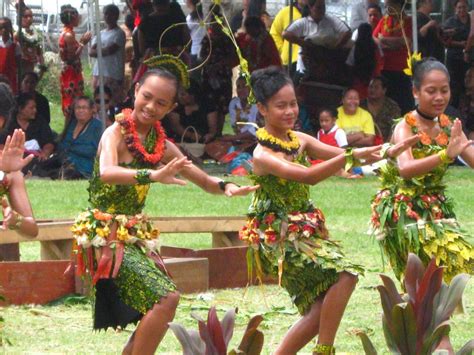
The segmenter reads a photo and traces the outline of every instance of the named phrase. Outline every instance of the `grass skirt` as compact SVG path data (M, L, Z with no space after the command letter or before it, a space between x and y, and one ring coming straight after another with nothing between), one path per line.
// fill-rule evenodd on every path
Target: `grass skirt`
M444 280L449 283L454 276L461 273L474 274L474 247L466 240L468 236L461 229L455 217L451 201L440 191L418 195L400 192L394 193L389 189L384 189L377 194L372 203L372 217L371 224L373 233L378 240L397 278L402 280L409 252L418 255L426 266L432 257L435 257L437 265L445 265Z
M240 233L240 238L250 244L248 252L248 266L250 273L254 266L259 277L264 273L278 278L280 285L286 289L298 309L299 313L303 315L307 313L317 297L325 293L339 279L339 273L346 271L354 274L363 273L363 268L348 261L337 242L328 239L328 233L326 229L322 212L318 208L306 213L295 212L281 218L273 213L268 213L261 218L255 217L249 219L247 224Z
M172 280L151 261L140 248L134 245L125 245L124 257L117 276L115 279L102 279L97 282L95 293L94 320L94 329L121 328L131 323L135 323L157 303L169 293L175 291L176 287Z

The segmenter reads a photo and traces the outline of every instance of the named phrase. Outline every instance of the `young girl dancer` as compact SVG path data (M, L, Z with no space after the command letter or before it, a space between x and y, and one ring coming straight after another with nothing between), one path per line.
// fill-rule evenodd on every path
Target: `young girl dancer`
M298 117L298 106L292 81L285 73L274 67L265 69L256 71L252 75L252 85L259 110L265 121L265 127L257 131L258 144L254 152L254 173L251 178L261 187L255 193L250 209L248 222L241 232L241 239L249 243L249 252L259 278L264 273L278 277L280 283L288 292L303 317L290 329L274 354L295 354L319 333L318 343L313 351L318 354L333 354L335 335L345 308L357 281L357 274L364 270L346 259L337 243L329 239L323 213L313 205L309 198L309 186L319 182L363 159L368 163L380 160L380 146L347 150L327 145L304 133L291 131ZM387 153L392 156L416 141L416 136L390 149ZM307 156L327 160L308 168Z
M146 197L151 183L185 184L174 176L179 173L209 193L231 196L248 194L258 187L243 187L209 176L186 160L176 146L168 141L159 121L175 107L178 85L176 77L168 71L155 69L147 72L136 86L134 109L124 111L116 117L116 122L105 131L98 148L98 155L89 187L90 208L77 217L73 230L76 239L77 263L79 274L89 274L95 287L94 329L101 329L123 327L132 322L141 321L124 349L124 354L153 354L167 331L168 323L173 319L179 298L175 285L167 273L157 248L158 232L142 213ZM165 166L157 168L160 163Z
M474 273L474 249L467 241L456 220L451 199L445 196L443 179L449 164L460 155L470 166L474 168L474 148L462 131L461 122L457 119L450 119L444 112L450 100L449 74L445 66L436 60L428 59L416 64L413 75L413 93L419 104L416 110L407 113L395 127L393 138L395 144L414 135L420 135L420 142L398 156L397 163L391 162L382 170L382 188L376 195L372 203L372 228L384 251L397 278L402 280L409 252L417 254L426 265L432 256L436 257L437 264L445 266L444 277L448 283L457 273Z

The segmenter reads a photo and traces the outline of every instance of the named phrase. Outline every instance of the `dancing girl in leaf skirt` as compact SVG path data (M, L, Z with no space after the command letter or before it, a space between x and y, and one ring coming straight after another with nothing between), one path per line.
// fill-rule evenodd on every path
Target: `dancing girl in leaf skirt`
M94 329L123 328L130 323L140 322L123 350L124 354L153 354L167 331L168 323L173 319L179 299L175 284L169 276L158 251L158 231L142 212L151 183L156 182L181 185L186 183L174 176L179 173L209 193L231 196L248 194L259 187L241 187L207 175L184 158L178 148L167 139L159 121L175 107L178 88L178 81L174 75L163 69L154 69L145 73L136 87L134 109L122 111L116 118L116 122L104 132L98 150L98 156L89 187L89 197L90 207L79 215L73 227L77 257L77 270L80 275L89 275L95 290L94 319Z
M373 199L371 226L397 278L402 281L409 253L415 253L426 265L434 255L438 265L445 265L444 278L447 283L457 274L462 273L474 274L474 250L467 240L456 219L452 201L445 193L446 186L443 179L449 165L460 155L470 167L474 167L474 147L462 131L461 122L444 114L450 99L449 75L445 65L433 59L427 59L417 63L413 71L413 93L419 104L416 110L410 112L400 119L394 130L393 139L395 143L416 135L420 136L420 141L415 145L401 154L396 161L390 161L381 171L382 188Z
M327 145L306 134L292 130L298 116L298 106L293 85L289 77L277 68L272 67L252 73L252 86L260 114L265 118L265 127L257 131L258 144L254 152L253 173L251 177L260 187L255 193L249 212L247 225L240 231L240 237L249 244L249 267L254 268L258 277L267 274L277 277L280 283L288 292L302 317L288 332L273 354L295 354L318 334L318 342L313 351L317 354L333 354L335 336L345 308L357 281L357 275L364 271L361 266L351 263L344 255L339 244L330 238L322 211L315 207L309 198L309 186L324 180L344 168L348 169L362 159L369 163L381 159L381 146L367 148L343 149ZM395 156L416 141L418 137L413 137L385 151L390 156ZM307 157L326 160L319 165L309 166Z

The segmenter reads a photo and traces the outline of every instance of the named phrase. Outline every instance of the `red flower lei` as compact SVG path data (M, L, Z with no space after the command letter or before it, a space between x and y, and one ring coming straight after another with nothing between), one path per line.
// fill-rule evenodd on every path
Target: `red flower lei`
M124 109L122 112L123 117L117 118L117 122L120 124L122 133L128 149L132 155L140 161L147 164L156 165L159 163L163 156L165 148L165 143L166 135L164 130L161 125L160 121L158 121L153 125L156 133L156 142L152 153L148 153L139 138L136 128L135 121L132 116L132 109Z

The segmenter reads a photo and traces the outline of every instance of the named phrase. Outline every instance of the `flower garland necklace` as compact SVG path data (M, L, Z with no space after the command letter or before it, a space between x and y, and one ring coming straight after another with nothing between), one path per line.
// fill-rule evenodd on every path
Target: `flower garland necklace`
M434 138L434 142L442 146L447 146L449 139L451 131L451 125L452 123L448 116L442 113L437 119L437 123L438 122L441 129L438 135ZM420 144L429 146L433 144L433 140L426 132L422 131L418 128L416 119L412 111L405 116L405 120L408 125L412 128L412 132L420 135Z
M154 147L144 147L139 138L137 133L135 121L132 116L132 109L124 109L122 112L122 117L118 116L116 120L120 125L123 136L128 149L132 155L141 162L156 166L159 163L163 156L165 148L165 143L166 135L159 120L155 123L150 135L154 135L156 139ZM148 150L153 150L153 152L149 154Z
M288 130L286 133L290 141L284 141L272 135L264 128L259 128L256 133L257 140L260 145L267 147L274 151L278 152L282 152L289 155L295 155L298 151L300 147L300 143L297 136L292 130Z
M383 18L383 29L386 34L391 34L397 32L401 30L401 21L398 21L394 26L394 21L395 21L394 17L389 15L385 15Z

